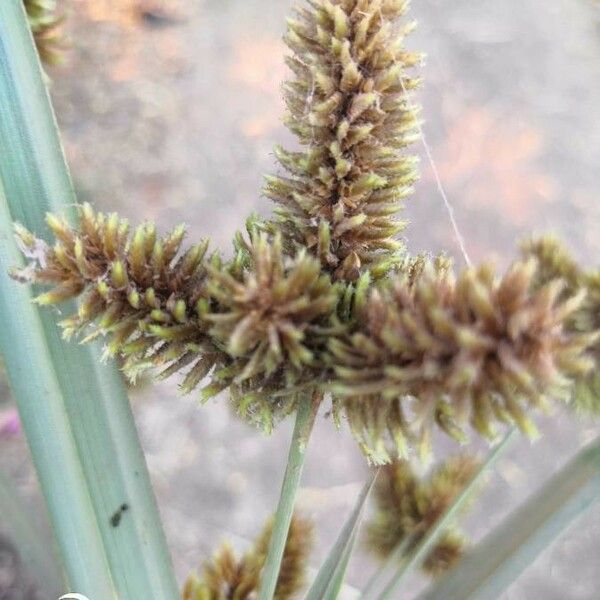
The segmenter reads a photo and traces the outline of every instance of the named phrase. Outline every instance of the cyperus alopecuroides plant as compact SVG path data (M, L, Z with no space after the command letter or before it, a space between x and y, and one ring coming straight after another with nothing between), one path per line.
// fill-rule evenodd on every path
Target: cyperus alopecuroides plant
M288 174L267 177L266 194L277 202L273 221L248 220L248 236L236 236L234 258L226 262L203 241L182 252L183 226L161 238L148 222L130 232L128 223L115 214L104 215L83 204L76 227L51 214L47 221L57 241L50 247L20 226L16 229L29 266L15 275L23 280L55 286L36 300L41 304L55 304L80 295L82 299L78 313L63 321L67 337L92 326L92 335L108 334L108 352L125 356L125 370L133 376L146 367L160 367L163 377L187 369L181 388L188 393L201 384L204 399L227 388L242 414L268 428L294 409L298 392L307 388L330 394L337 414L344 413L361 445L374 462L387 462L390 446L402 455L410 445L428 438L433 423L460 440L466 420L485 437L494 437L494 423L515 423L528 434L534 429L528 414L552 398L569 398L572 388L593 375L598 358L598 274L581 270L560 245L544 240L532 241L503 275L487 264L456 272L447 258L411 257L395 237L404 225L395 217L416 178L415 158L404 149L416 138L416 111L409 94L418 81L408 73L420 57L404 48L404 38L411 26L395 26L407 7L406 1L325 0L299 7L288 25L286 40L293 52L287 60L295 76L286 86L287 124L303 146L302 152L276 151Z
M484 437L494 438L497 424L514 424L529 435L534 431L531 410L556 402L598 413L600 276L580 268L559 244L547 238L528 242L506 272L499 274L488 264L457 270L446 257L411 256L397 236L406 225L397 217L417 178L417 158L406 149L418 138L418 110L410 97L419 80L411 73L421 58L403 44L413 24L398 24L409 4L404 0L313 0L297 8L286 35L292 79L286 84L287 126L298 139L300 150L275 149L283 173L267 177L264 193L276 204L272 220L248 219L246 235L235 236L233 259L226 260L205 241L183 249L184 227L161 237L152 223L133 228L116 214L104 215L86 204L79 207L79 221L74 227L57 215L47 216L55 241L50 246L19 225L17 236L29 265L13 275L23 281L52 286L36 302L49 306L80 296L79 310L62 321L66 338L86 332L86 339L107 335L107 354L123 356L124 371L132 377L151 367L163 378L183 371L182 391L201 389L204 400L226 389L240 414L268 431L285 416L298 410L302 398L311 397L313 411L328 397L338 418L345 416L362 449L373 463L385 463L417 446L426 448L435 426L462 442L466 423ZM399 463L390 467L383 484L410 489L401 522L391 546L437 518L471 476L472 467L463 469L449 486L442 469L423 485ZM190 580L185 593L191 598L218 598L223 585L253 591L259 584L268 544L264 539L240 562L226 549L205 572L204 580ZM429 569L435 572L454 561L461 551L460 535L448 533L430 556ZM280 536L277 519L272 538Z

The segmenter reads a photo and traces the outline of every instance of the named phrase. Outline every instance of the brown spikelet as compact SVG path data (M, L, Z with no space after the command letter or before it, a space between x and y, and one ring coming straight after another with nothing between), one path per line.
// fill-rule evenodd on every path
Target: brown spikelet
M255 598L260 584L261 572L265 562L272 531L272 520L269 520L251 549L242 559L237 559L230 546L225 543L212 559L204 565L202 579L193 574L189 577L184 587L182 595L183 600L249 600ZM274 597L275 600L292 600L304 586L308 565L308 558L312 542L312 523L308 520L294 515L290 526Z
M600 332L600 269L586 271L580 267L561 242L550 235L525 241L521 247L524 256L534 256L539 264L539 282L543 283L559 277L567 283L563 292L563 298L571 297L584 292L585 297L580 307L570 316L565 327L574 332ZM578 379L572 398L572 406L584 416L600 417L600 339L598 339L590 351L590 355L594 361L594 366L586 376Z
M409 461L403 460L387 465L381 469L374 494L376 509L373 519L368 523L366 541L368 548L383 561L402 543L406 544L407 556L419 542L435 524L474 476L479 466L478 460L466 455L460 455L448 459L437 467L428 477L420 478ZM445 532L430 552L423 565L423 569L431 575L437 575L454 564L462 555L467 538L452 524Z
M208 245L205 241L192 246L184 252L180 252L185 232L184 227L178 227L165 237L159 238L154 225L143 224L130 234L128 222L113 214L107 215L95 212L87 203L80 207L80 222L78 228L73 228L65 221L53 215L48 215L48 224L57 241L51 247L17 225L17 232L24 254L30 259L30 266L14 276L35 283L49 284L55 287L35 299L41 305L55 304L82 295L77 313L63 320L64 335L68 338L92 327L86 341L102 334L109 334L108 353L123 355L125 371L132 377L148 367L165 368L164 376L190 367L182 386L187 391L195 387L214 366L228 364L229 358L212 341L208 333L209 323L202 318L208 300L205 291L207 273L204 260Z
M275 600L287 600L295 597L305 584L309 562L308 561L313 538L313 523L308 519L294 514L291 522L275 592ZM255 545L255 551L266 558L268 548L272 534L273 519L269 519Z
M276 234L272 239L265 233L255 233L249 246L251 269L234 271L225 271L209 267L211 278L208 291L220 309L206 317L212 323L211 334L227 347L230 356L248 359L246 370L237 377L240 382L264 372L267 378L287 363L290 369L300 371L306 367L315 367L315 357L310 347L310 329L331 314L337 303L337 293L328 276L321 274L319 262L302 251L292 259L283 255L281 234Z
M420 55L406 51L403 44L405 35L412 29L412 23L399 28L395 23L405 12L409 3L403 0L315 0L297 8L295 16L288 20L286 42L294 54L287 61L295 77L285 87L288 112L286 123L305 149L298 153L276 148L276 156L288 175L268 177L264 193L276 202L280 223L287 235L302 247L308 247L338 279L355 280L364 268L385 269L391 255L402 247L395 238L404 225L394 217L417 177L415 157L404 154L404 148L416 138L416 111L409 102L407 91L416 87L417 80L407 75L407 70L420 62Z
M338 302L338 290L332 283L328 274L321 272L319 262L301 249L293 257L287 256L282 247L282 238L279 232L272 236L251 229L249 242L238 253L239 258L227 268L216 269L209 266L210 278L207 288L214 308L205 318L211 323L210 333L217 344L223 347L232 359L232 364L220 377L229 387L234 407L248 420L259 424L269 432L275 421L287 415L295 406L297 389L307 385L313 387L323 377L323 366L318 357L325 347L325 339L320 331L326 325Z
M125 357L124 370L132 379L147 368L161 368L161 378L184 371L183 392L193 391L210 373L211 379L202 392L204 400L228 387L235 407L242 416L270 432L274 423L295 408L297 386L314 385L324 377L324 366L315 356L324 350L326 340L319 330L326 325L338 302L338 289L320 269L319 261L301 250L293 258L283 253L281 235L270 236L251 226L249 243L238 237L235 259L225 265L216 254L208 258L206 241L180 252L185 230L180 227L161 239L152 224L143 224L130 234L128 224L116 216L94 212L88 204L80 207L80 222L77 229L51 214L47 220L57 242L51 247L20 226L15 229L30 266L12 275L21 280L54 286L35 300L41 305L57 304L80 295L82 299L77 314L61 321L66 338L92 327L86 341L103 334L109 335L108 353Z
M499 279L487 265L462 271L456 278L450 270L429 265L413 281L403 272L372 290L361 319L352 334L329 340L336 377L334 392L345 410L355 433L366 448L371 450L374 463L389 460L382 440L388 432L400 452L406 438L428 439L433 422L455 438L462 439L461 424L468 418L475 429L487 438L495 436L493 422L513 422L530 435L535 430L528 415L530 408L543 406L546 396L568 391L573 381L586 375L594 364L588 352L598 338L596 333L569 331L565 325L585 301L582 292L561 300L563 284L559 279L542 285L536 285L537 268L534 260L517 262Z

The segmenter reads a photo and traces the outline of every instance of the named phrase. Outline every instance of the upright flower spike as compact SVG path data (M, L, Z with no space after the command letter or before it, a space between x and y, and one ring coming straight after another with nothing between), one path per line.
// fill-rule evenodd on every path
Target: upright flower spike
M211 560L204 565L202 578L192 573L185 584L182 596L183 600L250 600L256 597L272 531L272 522L269 521L251 549L242 559L237 559L230 545L224 544ZM308 520L295 516L292 520L285 548L284 555L275 593L275 600L292 600L301 589L305 582L309 555L312 542L312 524Z
M331 339L329 345L337 381L332 384L336 401L345 411L355 434L374 462L389 461L385 439L387 433L401 454L408 440L419 439L426 444L433 422L459 441L463 436L461 425L467 418L479 433L490 438L495 435L493 422L514 423L531 435L535 430L528 414L531 407L543 406L547 397L567 398L573 383L588 374L595 364L590 352L597 342L598 332L594 330L573 331L568 328L569 319L585 304L585 291L561 299L564 283L557 278L539 286L536 262L532 259L515 263L502 278L496 277L489 266L463 270L456 279L450 270L430 265L412 281L404 271L373 289L353 334Z
M419 477L409 461L403 460L389 464L382 468L378 478L374 494L376 510L371 522L367 524L366 545L379 559L384 560L402 543L407 543L406 552L407 556L435 524L474 476L478 468L478 461L468 455L460 455L450 458L441 464L426 478ZM463 554L466 539L454 524L444 532L426 558L422 567L427 574L437 576L455 564Z
M394 216L402 209L401 202L411 191L417 176L415 156L405 154L405 147L417 138L417 116L406 93L419 83L407 74L407 70L420 62L420 55L406 51L403 44L405 35L412 29L412 24L398 27L395 23L407 10L407 0L315 0L297 9L295 17L289 20L286 42L294 53L287 61L296 78L286 84L285 92L288 109L287 125L305 148L299 153L276 148L276 156L288 175L268 177L264 193L278 204L279 225L295 244L309 249L337 279L356 280L363 270L386 266L402 244L395 238L405 225Z

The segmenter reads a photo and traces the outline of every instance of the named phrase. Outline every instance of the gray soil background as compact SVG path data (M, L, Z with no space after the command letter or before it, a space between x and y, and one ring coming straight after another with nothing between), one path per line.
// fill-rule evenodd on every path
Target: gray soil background
M267 214L271 205L260 195L261 175L274 170L273 144L293 142L281 123L284 108L279 85L287 75L281 39L291 0L193 0L189 1L63 0L71 42L64 65L50 69L53 100L79 198L107 210L117 210L133 221L154 219L162 230L186 221L191 239L208 236L223 250L251 210ZM506 265L516 252L517 241L533 232L553 231L567 240L581 261L598 264L600 217L598 166L600 162L600 3L593 0L453 0L414 0L412 15L420 24L408 45L428 54L418 99L424 106L425 132L472 257ZM180 582L227 537L242 549L276 505L291 429L287 421L268 439L235 418L223 397L200 407L195 396L180 397L176 378L163 384L139 386L130 394ZM560 411L538 419L542 437L533 444L520 439L503 460L465 522L477 541L600 431ZM317 521L317 541L311 564L318 568L367 475L366 463L345 427L339 432L322 413L310 443L299 508ZM596 600L600 595L600 505L594 506L564 534L501 596L507 600ZM447 251L461 261L448 217L424 155L422 181L404 211L411 222L405 233L410 251ZM43 512L25 441L14 436L0 440L0 467L10 473L32 503L32 512ZM360 588L376 565L361 550L350 565L349 584ZM34 597L1 591L11 562L0 543L0 600ZM458 450L445 440L437 441L440 452ZM423 584L416 577L406 598ZM0 386L0 397L8 398L8 390Z

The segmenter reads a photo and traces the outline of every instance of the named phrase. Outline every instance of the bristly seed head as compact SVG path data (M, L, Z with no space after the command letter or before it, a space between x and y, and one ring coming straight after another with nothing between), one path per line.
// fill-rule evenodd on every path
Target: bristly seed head
M293 52L287 63L296 77L284 87L288 109L287 125L305 148L301 153L276 148L276 157L289 175L268 177L264 193L278 204L279 225L296 244L309 249L337 279L356 280L362 271L387 261L403 246L395 238L405 225L394 217L402 209L401 200L410 194L417 176L416 157L404 154L404 148L417 138L417 113L406 93L415 88L419 81L407 75L407 70L419 63L422 56L404 49L404 38L413 25L398 27L393 23L405 13L408 3L404 0L317 0L297 9L294 18L288 20L286 42Z
M432 422L461 442L464 437L461 425L467 418L482 436L495 437L494 422L517 424L525 433L534 434L535 428L529 416L529 408L543 406L548 397L567 398L573 382L590 372L595 363L588 352L597 339L597 332L570 331L565 325L584 303L585 293L579 293L560 299L563 283L558 279L536 286L538 269L534 260L516 262L500 280L489 266L463 270L456 279L449 269L429 265L415 278L403 273L373 288L358 325L344 336L331 339L329 345L336 376L333 391L341 408L347 413L350 424L374 462L388 462L389 456L384 442L387 434L400 454L406 451L407 441L420 441L427 450Z
M272 532L272 520L269 520L252 547L241 559L236 558L235 554L229 544L224 544L210 561L206 562L203 569L202 578L193 573L185 583L181 600L252 600L257 594ZM275 592L274 600L291 600L304 586L307 574L309 553L312 545L312 523L308 520L294 515L291 522Z
M443 462L427 477L420 477L411 463L405 459L383 466L378 477L374 497L376 511L372 519L367 525L366 543L368 548L383 561L402 543L406 543L405 557L409 555L417 545L443 515L454 500L471 480L479 467L478 460L466 455L458 455ZM453 566L462 556L467 540L455 524L451 524L431 550L421 568L429 575L436 576Z

